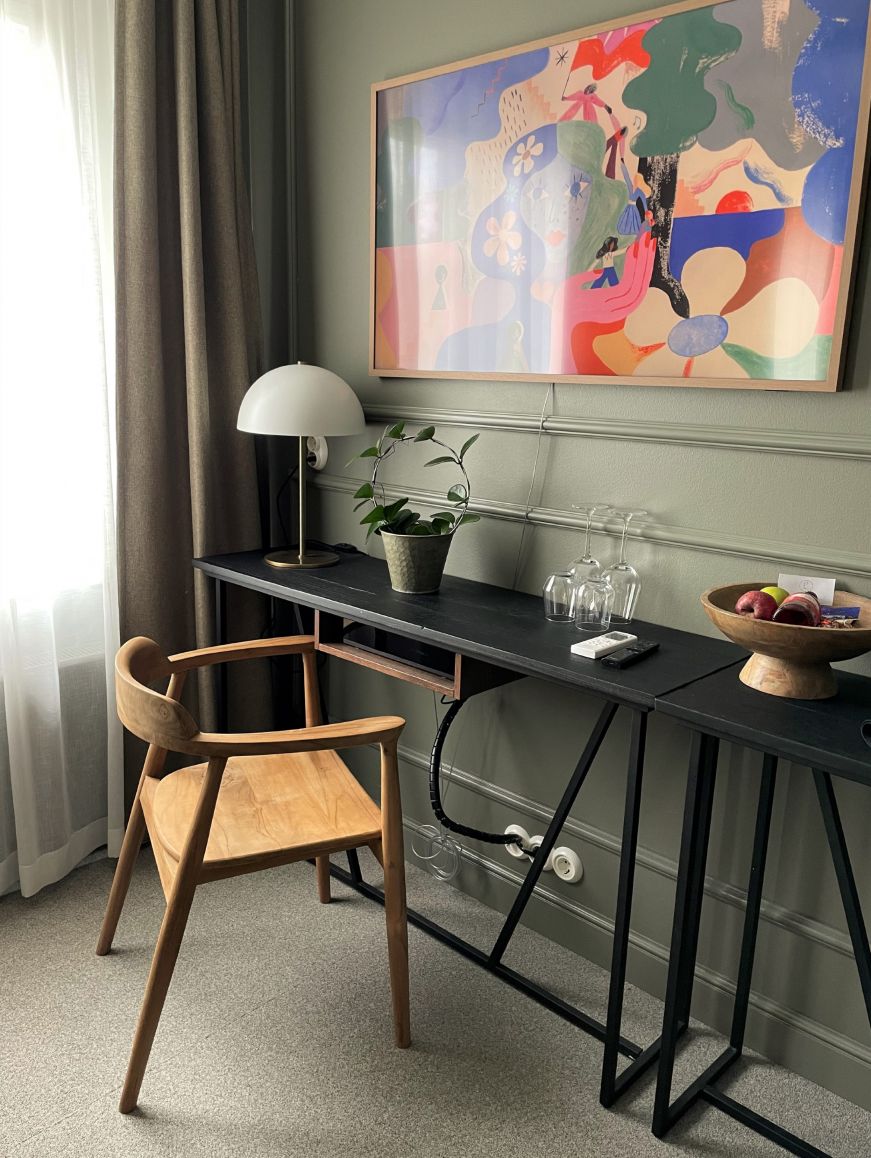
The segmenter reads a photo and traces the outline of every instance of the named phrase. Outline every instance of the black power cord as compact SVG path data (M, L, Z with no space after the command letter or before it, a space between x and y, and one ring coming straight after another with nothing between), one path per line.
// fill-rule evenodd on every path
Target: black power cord
M431 807L436 817L445 828L456 833L487 843L505 845L516 844L525 852L531 853L535 850L523 848L523 838L516 834L498 834L490 833L453 821L445 812L442 803L440 785L440 774L442 754L445 740L453 722L466 701L462 700L455 700L450 705L440 723L436 733L429 763L429 786Z

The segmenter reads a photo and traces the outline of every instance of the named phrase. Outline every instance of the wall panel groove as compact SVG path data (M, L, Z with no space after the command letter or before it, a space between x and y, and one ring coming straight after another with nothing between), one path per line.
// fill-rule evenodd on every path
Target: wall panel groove
M646 521L641 529L630 528L630 536L640 540L683 549L758 560L779 565L794 564L804 569L813 567L823 573L832 571L842 576L849 575L871 579L871 554L786 542L765 540L708 529L696 529ZM485 517L521 523L525 520L534 525L583 531L587 519L571 511L542 507L532 507L528 510L521 504L473 497L470 509ZM413 503L440 509L444 504L444 493L414 488L385 485L385 493L390 497L407 496ZM321 473L312 482L318 489L352 495L360 485L362 479ZM618 537L615 523L594 518L593 526L597 533Z
M871 461L871 438L852 434L647 421L636 422L620 419L587 418L551 415L544 420L545 434L635 442L649 442L691 446L706 446L711 448ZM401 420L411 423L455 426L513 432L538 432L540 419L534 414L438 409L400 405L382 406L369 403L365 405L366 418L374 423L390 423Z

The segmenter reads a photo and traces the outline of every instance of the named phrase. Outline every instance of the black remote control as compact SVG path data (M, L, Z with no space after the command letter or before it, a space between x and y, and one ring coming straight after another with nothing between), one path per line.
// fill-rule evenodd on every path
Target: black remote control
M620 669L628 667L656 651L660 643L638 639L635 643L604 656L599 661L603 666Z

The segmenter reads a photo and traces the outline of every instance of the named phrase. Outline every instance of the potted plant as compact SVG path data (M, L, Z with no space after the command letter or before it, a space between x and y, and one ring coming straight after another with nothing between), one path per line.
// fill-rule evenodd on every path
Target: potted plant
M479 516L468 511L470 496L470 483L464 464L465 455L479 437L477 433L466 441L458 452L435 437L435 426L424 427L415 434L405 434L405 423L401 422L388 427L376 445L367 448L357 457L374 460L371 479L357 490L354 497L360 500L355 511L368 504L372 507L360 521L367 527L367 539L377 533L383 541L392 587L397 591L414 594L432 593L438 590L453 536L460 526L479 521ZM438 511L428 520L409 507L409 498L403 497L388 503L384 488L377 478L382 464L404 444L429 442L446 452L428 460L427 467L451 463L456 465L462 478L451 486L446 495L446 504L454 509Z

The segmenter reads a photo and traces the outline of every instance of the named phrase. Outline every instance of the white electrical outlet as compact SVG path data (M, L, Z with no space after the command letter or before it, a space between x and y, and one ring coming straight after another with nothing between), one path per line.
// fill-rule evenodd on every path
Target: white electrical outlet
M530 838L529 843L533 850L537 851L543 841L543 835L534 835ZM544 871L553 871L554 867L554 851L552 850L547 859L544 865Z
M583 865L577 853L572 849L566 846L559 846L553 852L553 870L558 878L567 883L579 883L583 878L584 872Z
M516 835L521 837L525 846L528 847L530 839L528 831L520 825L510 824L504 831L506 835L511 834ZM517 859L522 859L527 855L517 843L512 843L505 846L507 852L513 857Z
M309 436L307 439L307 463L312 469L320 471L324 469L328 460L328 447L326 438L322 436Z

